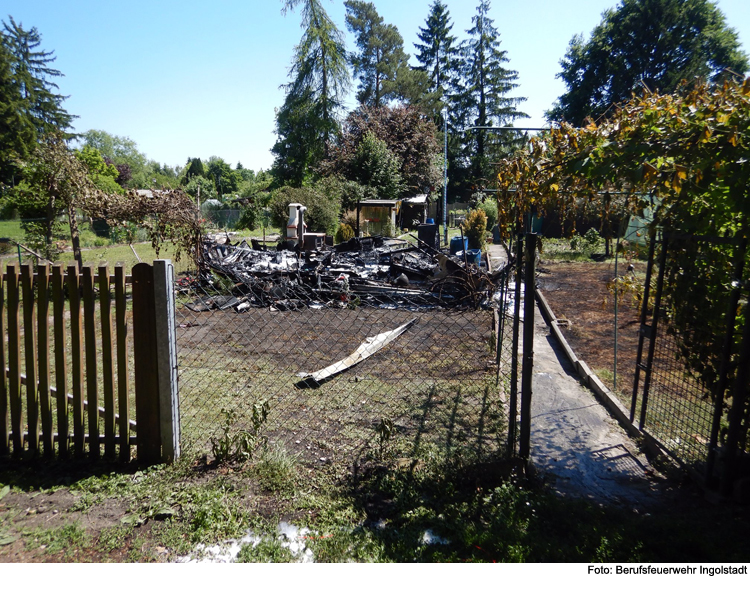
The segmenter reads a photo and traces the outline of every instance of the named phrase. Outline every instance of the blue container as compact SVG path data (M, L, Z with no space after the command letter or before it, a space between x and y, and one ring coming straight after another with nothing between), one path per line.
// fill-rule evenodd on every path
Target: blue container
M467 249L467 262L475 264L480 267L481 262L481 249Z
M450 254L454 255L461 251L468 249L468 238L464 236L463 240L459 237L453 237L450 242Z
M427 218L426 220L426 224L435 224L435 222L434 218Z

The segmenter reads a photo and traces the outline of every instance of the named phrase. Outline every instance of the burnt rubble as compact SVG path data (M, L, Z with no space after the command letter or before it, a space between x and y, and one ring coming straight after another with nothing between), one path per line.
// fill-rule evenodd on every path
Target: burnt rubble
M327 246L314 250L304 250L282 243L276 250L268 249L254 240L251 246L245 241L234 245L206 239L203 246L203 264L197 280L183 280L177 285L180 292L196 297L185 305L190 309L197 312L213 309L244 311L252 307L291 310L314 307L343 307L355 305L367 305L390 308L457 307L490 307L495 287L504 276L503 270L489 275L482 266L468 262L465 256L451 256L418 240L419 247L404 240L376 237L356 238L335 246Z

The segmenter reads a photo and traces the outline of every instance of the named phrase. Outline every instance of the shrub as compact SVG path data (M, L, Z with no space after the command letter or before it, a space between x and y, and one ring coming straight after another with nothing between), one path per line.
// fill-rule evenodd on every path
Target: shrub
M334 196L329 196L315 188L309 187L296 188L285 186L273 193L269 206L273 226L285 228L288 220L289 212L288 207L290 203L299 203L307 207L305 215L305 221L308 232L324 232L333 234L337 226L340 212L340 205L338 199Z
M336 243L340 243L345 242L349 240L355 236L355 232L353 228L348 224L342 222L339 227L335 235L335 239Z
M493 198L489 198L483 202L478 205L478 209L481 209L485 214L487 218L487 229L494 227L497 223L498 219L498 208L497 201Z
M239 218L235 225L235 229L246 229L251 231L255 230L258 216L258 209L253 205L242 208L241 210Z
M465 235L468 239L469 244L469 248L480 249L484 247L486 239L485 235L487 228L487 217L485 213L482 209L476 209L469 212L461 226Z
M599 247L601 245L602 239L599 234L594 228L590 228L583 236L579 235L575 235L570 242L571 249L577 251L581 251L589 253L595 252Z

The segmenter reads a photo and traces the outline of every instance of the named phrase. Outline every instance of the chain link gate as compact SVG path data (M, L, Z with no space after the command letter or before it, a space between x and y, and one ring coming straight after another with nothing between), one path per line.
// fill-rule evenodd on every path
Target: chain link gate
M736 475L729 476L728 467L738 455L747 455L747 411L741 412L732 420L732 409L743 408L748 384L729 390L732 380L739 384L738 360L741 348L747 349L748 343L742 340L740 321L741 298L747 296L746 240L730 237L694 236L664 232L660 241L652 240L645 283L635 377L631 407L631 421L638 420L638 427L683 465L712 487L724 480L722 487L727 493ZM743 315L747 315L746 298Z
M309 465L355 462L370 457L412 458L429 456L433 452L483 457L504 453L506 442L505 393L508 387L510 341L506 310L497 296L509 296L507 269L493 273L494 283L486 282L484 273L471 265L467 272L454 270L454 282L482 284L457 303L456 286L444 281L440 294L391 284L357 283L356 274L336 273L332 282L306 281L300 256L296 270L236 273L239 257L257 256L245 245L222 248L220 264L212 264L213 273L197 279L184 279L176 288L176 321L183 449L214 455L221 442L248 436L266 438L270 446L281 447ZM357 252L359 260L382 259L383 251Z

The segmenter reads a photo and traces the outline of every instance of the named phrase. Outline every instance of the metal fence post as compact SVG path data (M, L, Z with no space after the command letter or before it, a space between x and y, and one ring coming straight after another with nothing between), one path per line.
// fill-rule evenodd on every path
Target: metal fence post
M171 260L154 260L154 285L157 352L162 453L163 459L171 462L180 456L180 420L178 387L175 321L174 270Z
M519 457L528 460L530 456L530 437L533 365L535 289L535 259L537 238L536 234L530 233L525 235L524 272L524 314L523 343L520 420Z
M729 412L729 424L727 436L725 462L720 484L721 494L730 495L737 477L739 456L742 451L740 443L745 412L745 401L747 385L750 381L750 317L750 304L746 303L744 307L744 325L741 345L732 395L732 405Z
M515 262L514 297L514 306L512 332L512 343L510 389L509 413L508 420L508 446L509 454L514 455L516 452L516 445L517 441L516 434L517 413L518 407L518 360L520 312L522 265L522 235L519 234L516 241Z

